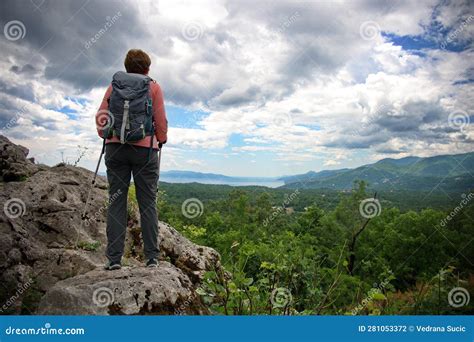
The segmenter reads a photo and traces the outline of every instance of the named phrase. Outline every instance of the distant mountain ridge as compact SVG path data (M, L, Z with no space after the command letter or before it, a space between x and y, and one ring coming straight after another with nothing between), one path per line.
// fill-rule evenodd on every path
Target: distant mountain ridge
M373 188L377 189L418 190L429 191L433 189L448 191L462 191L474 188L474 152L454 155L443 155L423 158L419 157L407 157L399 159L386 158L372 164L365 165L352 169L346 169L316 172L309 172L305 174L280 178L285 182L285 187L321 188L344 190L351 188L355 180L364 180Z
M282 180L277 177L235 177L212 173L205 173L190 171L171 170L162 172L160 176L160 180L171 183L190 183L197 182L195 183L214 184L241 185L261 185L271 187L276 187L284 184Z
M346 190L351 189L355 180L363 180L369 183L370 187L376 189L418 190L429 191L433 189L448 191L465 191L474 188L474 152L454 155L443 155L425 158L412 156L399 159L387 158L378 161L372 164L363 165L352 169L347 168L334 170L310 171L304 174L276 177L236 177L219 174L176 170L162 172L160 180L171 183L185 183L226 184L231 185L254 184L266 186L281 186L289 188L304 187L302 188Z

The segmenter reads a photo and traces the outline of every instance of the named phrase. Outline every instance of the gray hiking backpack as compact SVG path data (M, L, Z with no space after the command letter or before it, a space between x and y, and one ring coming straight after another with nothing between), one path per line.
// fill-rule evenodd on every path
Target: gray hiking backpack
M114 136L119 138L121 143L134 142L138 141L148 136L154 136L154 128L152 104L150 85L153 80L149 77L145 75L120 71L114 74L112 84L112 91L109 100L109 110L111 117L110 125L104 135L106 137L110 137Z

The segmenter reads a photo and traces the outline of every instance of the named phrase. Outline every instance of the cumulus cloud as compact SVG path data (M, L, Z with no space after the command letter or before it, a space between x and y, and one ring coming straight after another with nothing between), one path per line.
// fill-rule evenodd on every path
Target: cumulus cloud
M356 151L368 151L372 157L418 155L472 151L474 136L472 123L459 127L450 122L449 115L455 111L463 113L471 123L474 70L472 43L474 20L468 21L474 10L471 1L442 2L382 1L335 2L175 1L152 2L112 1L45 1L40 4L7 0L0 4L0 22L3 27L13 20L22 21L26 31L23 38L16 40L1 35L0 122L3 133L28 146L47 162L53 162L52 149L74 155L77 145L90 146L90 166L98 151L93 115L114 72L122 68L124 54L130 48L141 47L152 55L151 75L162 85L167 103L188 110L201 110L209 114L195 120L193 127L178 127L170 120L169 140L175 165L188 157L181 152L194 150L214 152L230 148L234 153L266 153L270 159L304 164L316 160L323 166L344 165ZM235 135L242 136L242 143L235 147L230 138Z

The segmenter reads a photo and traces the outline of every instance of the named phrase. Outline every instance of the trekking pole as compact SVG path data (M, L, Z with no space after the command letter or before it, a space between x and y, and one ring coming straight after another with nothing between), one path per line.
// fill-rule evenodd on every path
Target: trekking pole
M98 172L99 167L102 159L102 157L104 154L105 153L106 139L103 139L103 143L102 148L99 159L98 163L95 170L94 176L92 181L92 185L96 184L95 183Z
M158 191L159 184L160 172L161 156L161 154L162 146L159 150L158 155L158 171L157 188L157 193Z
M84 219L87 211L87 207L90 199L93 188L95 184L98 172L102 158L102 157L105 152L105 145L106 139L103 139L103 144L99 159L95 170L94 176L92 180L91 185L89 189L83 213L81 219L81 228L82 226L82 222Z
M157 187L157 205L158 203L158 197L159 185L160 171L161 157L162 145L159 149L158 156L158 170ZM157 221L159 226L159 217L158 219L159 214L159 210L157 210Z

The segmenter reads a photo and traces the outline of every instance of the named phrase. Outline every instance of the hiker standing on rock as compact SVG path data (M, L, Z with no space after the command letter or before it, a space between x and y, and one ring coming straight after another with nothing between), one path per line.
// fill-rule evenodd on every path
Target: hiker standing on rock
M106 92L96 116L96 120L99 136L105 139L105 161L109 186L109 206L107 218L107 236L108 242L106 252L108 262L104 268L108 270L121 269L121 259L123 255L127 223L127 195L132 173L136 191L136 195L139 207L142 233L144 245L144 253L149 267L156 267L159 250L158 241L158 227L156 201L157 184L159 168L157 152L167 140L167 122L162 92L159 84L148 76L151 60L143 50L133 49L127 53L124 63L126 72L120 71L114 74L112 82Z

